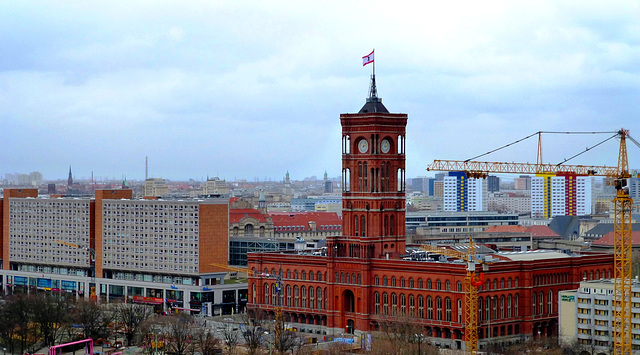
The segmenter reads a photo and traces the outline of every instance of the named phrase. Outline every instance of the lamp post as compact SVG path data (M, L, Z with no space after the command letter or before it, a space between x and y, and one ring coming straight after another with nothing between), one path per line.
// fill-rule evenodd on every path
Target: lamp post
M415 334L416 339L418 343L418 355L421 355L421 341L422 343L423 334Z

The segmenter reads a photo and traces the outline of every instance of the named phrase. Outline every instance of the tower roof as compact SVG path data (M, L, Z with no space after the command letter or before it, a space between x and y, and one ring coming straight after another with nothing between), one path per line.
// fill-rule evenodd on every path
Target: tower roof
M390 113L382 103L382 99L377 96L377 89L375 79L375 73L371 77L371 81L369 95L364 106L360 109L359 113Z

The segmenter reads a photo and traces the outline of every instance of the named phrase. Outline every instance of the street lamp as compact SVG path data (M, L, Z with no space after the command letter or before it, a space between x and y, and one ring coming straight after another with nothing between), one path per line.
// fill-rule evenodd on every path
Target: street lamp
M422 343L423 334L415 334L416 339L418 343L418 355L421 355L421 341Z

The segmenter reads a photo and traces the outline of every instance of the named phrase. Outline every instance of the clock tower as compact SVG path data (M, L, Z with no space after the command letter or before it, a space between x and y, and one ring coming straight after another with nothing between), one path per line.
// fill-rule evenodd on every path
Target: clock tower
M341 237L327 238L328 251L335 257L341 257L365 259L382 258L395 258L405 253L405 141L407 114L390 113L377 96L375 76L372 76L370 94L361 110L356 114L340 114L342 130L342 177L343 233Z

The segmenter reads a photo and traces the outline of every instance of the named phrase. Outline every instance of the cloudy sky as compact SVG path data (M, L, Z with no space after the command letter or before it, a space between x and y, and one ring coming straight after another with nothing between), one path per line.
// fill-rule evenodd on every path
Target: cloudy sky
M41 171L46 179L65 178L71 164L76 177L118 178L143 179L145 156L149 157L149 176L175 180L213 176L229 179L281 179L288 170L293 178L341 174L339 114L358 112L367 97L371 64L363 68L361 57L376 49L376 75L379 95L390 112L407 113L407 177L433 174L424 170L433 159L468 159L538 131L615 131L623 127L640 140L640 10L636 1L315 1L126 1L5 1L0 4L0 119L3 135L0 157L0 174ZM612 135L549 135L543 135L544 161L557 163ZM535 162L537 141L533 138L482 160ZM579 164L617 165L617 142L612 140L572 162ZM630 165L640 167L640 147L629 144Z

